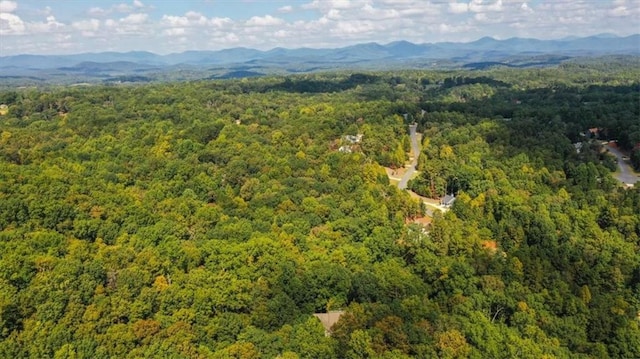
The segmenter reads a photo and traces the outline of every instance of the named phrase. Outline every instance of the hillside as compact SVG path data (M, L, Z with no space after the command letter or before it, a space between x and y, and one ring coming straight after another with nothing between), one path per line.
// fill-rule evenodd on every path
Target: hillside
M120 86L116 85L0 90L0 205L0 358L320 358L640 358L640 187L628 188L614 178L616 164L601 143L616 140L618 148L640 158L640 82L640 68L622 58L615 62L564 63L549 69L492 68L486 71L407 71L330 73ZM408 134L410 122L422 135L416 177L407 186L417 194L435 199L456 195L447 213L435 210L430 221L417 221L427 212L424 204L389 182L385 167L396 170L407 162L412 145ZM327 335L315 313L343 313ZM419 50L406 42L387 46L413 53ZM78 69L106 69L85 58ZM369 54L385 50L386 46L365 45ZM111 61L112 66L131 68L131 62Z

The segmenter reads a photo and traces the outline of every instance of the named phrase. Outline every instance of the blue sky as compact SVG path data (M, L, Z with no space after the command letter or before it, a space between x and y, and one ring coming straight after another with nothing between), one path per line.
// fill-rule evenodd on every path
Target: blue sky
M78 0L0 0L0 56L20 54L62 54L86 52L143 50L162 54L192 50L214 50L241 46L261 49L307 47L337 47L366 42L388 43L399 39L419 43L450 41L458 42L471 41L487 35L498 39L521 37L548 39L609 33L624 36L640 32L640 0L236 0L203 0L197 1L159 0L92 1Z

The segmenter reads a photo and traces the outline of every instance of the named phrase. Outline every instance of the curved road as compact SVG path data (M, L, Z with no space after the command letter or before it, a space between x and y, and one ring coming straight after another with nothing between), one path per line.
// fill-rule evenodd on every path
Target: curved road
M620 152L617 148L611 146L607 146L608 151L617 157L618 166L621 171L615 176L617 179L625 184L634 184L640 181L640 176L635 173L630 165L629 166L628 160L623 160L624 154Z
M415 124L409 125L409 130L410 134L411 144L413 155L413 159L411 162L410 166L409 166L398 184L399 189L406 189L408 182L416 171L416 167L420 150L418 142L417 129L417 124L413 123Z
M407 170L397 185L401 189L406 190L408 182L416 172L416 167L418 162L418 158L421 152L417 131L417 124L409 125L412 154L413 152L413 158L410 164L406 166ZM449 209L447 208L430 203L420 196L412 191L408 190L409 193L412 197L420 199L426 205L426 215L433 218L434 212L434 208L440 209L441 211L445 212Z

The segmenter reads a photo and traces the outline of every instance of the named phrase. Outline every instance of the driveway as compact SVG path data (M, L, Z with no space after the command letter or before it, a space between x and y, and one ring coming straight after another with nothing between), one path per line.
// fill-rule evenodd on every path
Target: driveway
M420 150L418 141L417 128L417 124L413 124L409 126L410 136L413 158L411 162L401 180L399 181L398 186L401 189L406 189L408 182L412 177L416 171L416 167Z
M616 147L610 146L606 146L609 152L617 157L618 166L620 170L615 176L617 179L625 184L633 184L637 183L640 179L639 175L634 172L633 169L629 163L628 160L624 160L625 155L619 151Z

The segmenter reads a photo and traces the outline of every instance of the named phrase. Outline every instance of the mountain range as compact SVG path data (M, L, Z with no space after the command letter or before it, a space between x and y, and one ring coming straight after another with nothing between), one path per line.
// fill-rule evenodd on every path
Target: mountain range
M529 67L554 65L578 57L589 57L609 55L640 55L640 34L623 37L605 34L588 37L547 40L516 38L498 40L488 37L466 43L447 42L418 44L405 41L399 41L386 44L367 43L332 49L299 48L295 49L276 48L267 51L245 48L234 48L215 51L192 51L163 55L140 51L122 53L114 52L87 53L70 55L20 55L0 57L0 81L34 83L45 82L146 81L158 80L239 77L257 76L272 73L298 73L349 68L357 69L410 68L480 68L491 66Z

